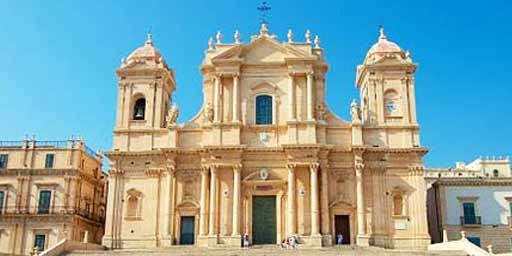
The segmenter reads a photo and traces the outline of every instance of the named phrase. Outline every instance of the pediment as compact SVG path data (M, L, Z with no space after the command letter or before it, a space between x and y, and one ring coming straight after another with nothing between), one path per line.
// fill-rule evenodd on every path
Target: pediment
M253 63L284 62L285 59L302 58L315 58L315 56L294 48L285 44L281 44L273 38L268 36L262 36L255 39L248 45L237 45L227 50L212 58L213 61L236 59L238 60L242 60L247 63Z

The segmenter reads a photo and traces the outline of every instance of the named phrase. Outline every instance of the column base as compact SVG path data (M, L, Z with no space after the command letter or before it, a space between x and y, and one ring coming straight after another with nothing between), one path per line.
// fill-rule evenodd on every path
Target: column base
M321 247L322 245L322 235L318 234L314 235L306 236L298 236L299 243L299 247Z
M204 247L217 246L218 244L218 237L214 235L210 236L211 235L201 235L197 237L197 246L200 247Z
M242 246L242 239L241 235L233 235L229 237L226 237L224 240L226 245L232 247L236 247L238 248Z
M333 239L331 234L326 234L328 235L322 235L322 246L332 246L333 242L332 244L332 239Z
M356 245L358 246L365 247L369 247L369 236L365 235L357 235L356 241Z
M170 237L165 237L160 240L161 246L164 247L169 247L176 244L176 242L173 238L169 236Z

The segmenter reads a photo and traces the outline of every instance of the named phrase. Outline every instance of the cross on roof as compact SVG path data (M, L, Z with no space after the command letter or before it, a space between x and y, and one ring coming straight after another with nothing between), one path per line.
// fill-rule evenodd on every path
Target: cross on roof
M260 6L257 7L257 9L260 13L260 22L263 24L268 24L267 17L268 19L268 14L272 8L268 5L266 1L263 1Z

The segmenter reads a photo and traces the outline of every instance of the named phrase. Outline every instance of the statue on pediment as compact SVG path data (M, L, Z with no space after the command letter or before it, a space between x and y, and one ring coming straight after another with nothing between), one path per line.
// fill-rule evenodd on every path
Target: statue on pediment
M205 123L209 123L213 122L214 117L214 113L213 108L212 108L210 103L207 103L205 107L204 106L203 118L203 122Z
M351 104L351 114L352 122L360 122L361 120L361 113L360 109L355 100L353 100Z
M167 127L169 127L173 125L175 125L179 115L179 109L177 105L175 104L174 103L168 111L166 119L167 119Z

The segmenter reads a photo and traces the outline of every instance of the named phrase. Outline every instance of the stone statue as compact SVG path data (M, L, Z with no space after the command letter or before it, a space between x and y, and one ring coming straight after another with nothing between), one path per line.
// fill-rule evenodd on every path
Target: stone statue
M351 104L351 112L352 122L360 122L361 120L361 116L360 109L355 100L353 100Z
M208 104L204 107L203 117L204 119L202 120L206 123L210 123L213 122L214 116L213 108L212 108L210 103L206 103Z
M167 126L169 127L173 125L175 125L179 115L179 109L177 105L175 104L174 103L168 111L167 116Z
M325 119L327 112L326 108L324 103L321 103L316 106L316 119L319 120L325 120Z

